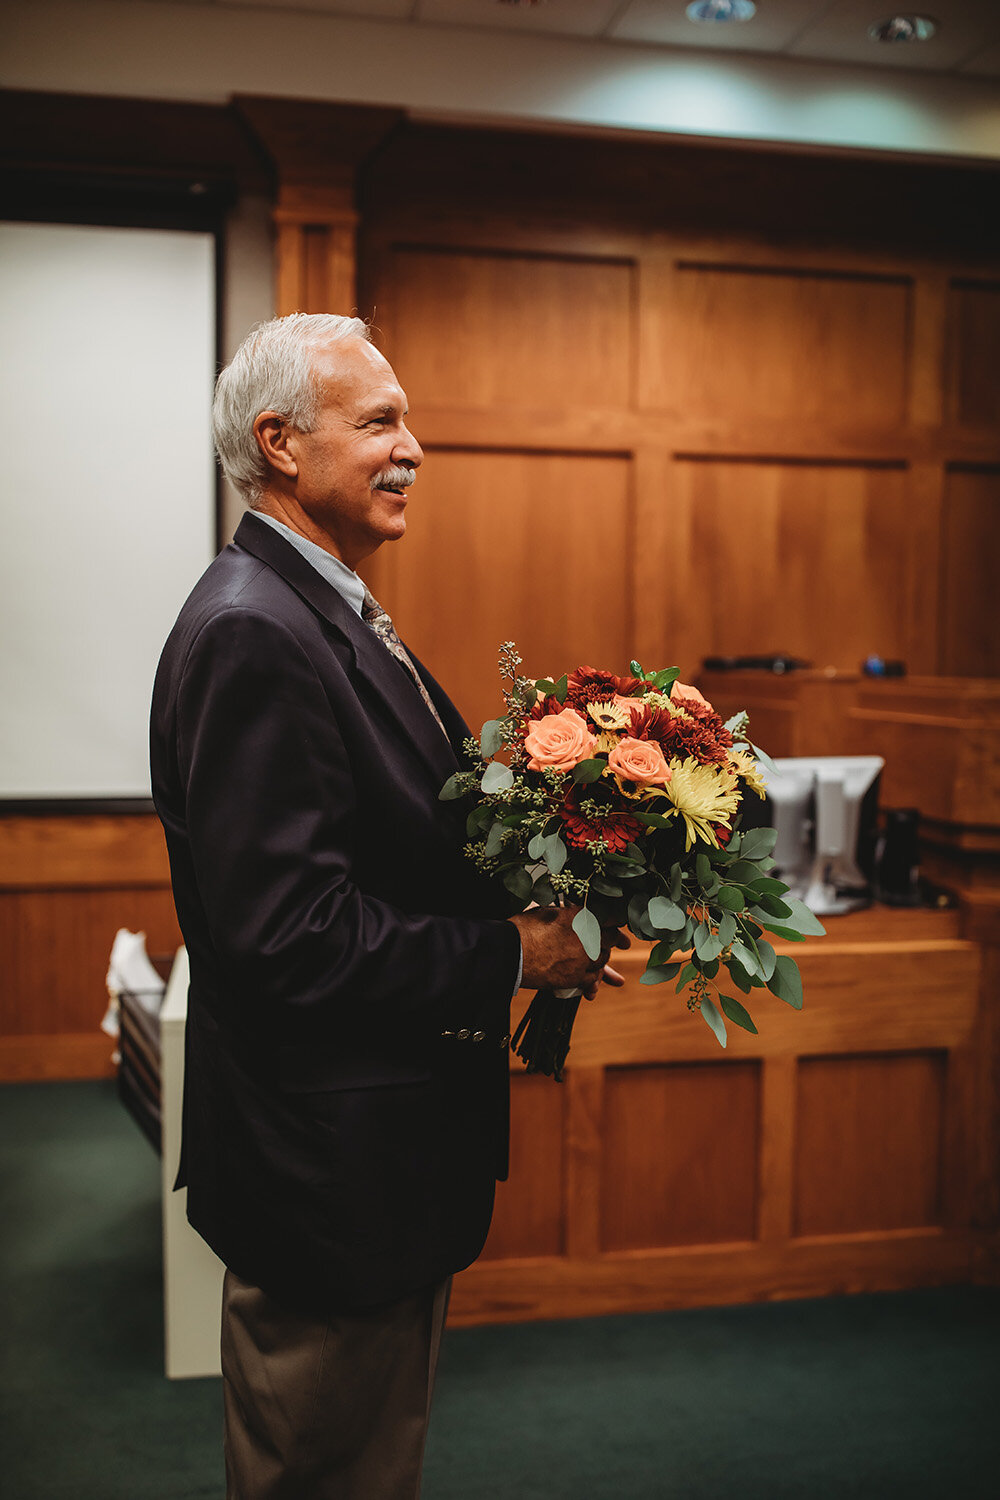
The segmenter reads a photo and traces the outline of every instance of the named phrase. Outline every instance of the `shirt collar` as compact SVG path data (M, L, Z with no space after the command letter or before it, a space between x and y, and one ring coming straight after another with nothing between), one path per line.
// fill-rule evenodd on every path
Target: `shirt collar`
M343 562L310 540L264 512L255 509L254 515L286 538L326 581L332 585L360 618L366 587L361 578Z

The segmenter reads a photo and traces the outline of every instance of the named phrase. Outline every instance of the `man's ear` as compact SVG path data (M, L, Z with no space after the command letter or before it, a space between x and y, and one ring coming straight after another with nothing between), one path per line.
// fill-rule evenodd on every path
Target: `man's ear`
M257 416L253 425L253 433L266 463L281 474L290 478L297 478L298 470L297 462L289 451L288 439L290 430L285 420L274 412L264 411Z

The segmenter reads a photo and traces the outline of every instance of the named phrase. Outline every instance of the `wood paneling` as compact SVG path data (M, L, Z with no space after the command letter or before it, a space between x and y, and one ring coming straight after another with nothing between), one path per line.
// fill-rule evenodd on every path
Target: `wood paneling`
M797 1235L840 1234L864 1230L896 1230L939 1224L942 1216L941 1169L946 1057L941 1052L882 1056L806 1058L800 1060L797 1110L795 1228Z
M949 409L952 419L961 423L996 427L1000 419L1000 370L997 359L997 350L1000 345L1000 284L956 279L950 287L949 323L951 360Z
M537 1076L519 1076L511 1079L512 1105L509 1181L498 1185L494 1218L482 1256L488 1260L560 1255L564 1249L564 1091L548 1087L549 1080Z
M1000 546L1000 468L973 469L952 467L946 475L942 527L940 640L939 659L942 672L965 676L1000 676L1000 630L996 609L983 607L995 594ZM993 350L993 368L996 372L1000 333L999 324Z
M0 1079L100 1076L110 1071L113 1042L98 1030L107 1002L105 979L112 941L119 926L145 932L150 953L173 954L181 940L170 890L166 852L160 822L152 815L97 816L0 818L0 945L4 966L0 997Z
M502 708L496 662L499 642L515 639L531 674L560 673L580 662L627 662L632 631L629 593L630 503L629 465L623 458L515 452L430 452L411 496L406 540L380 559L379 595L408 645L447 681L448 690L475 729Z
M606 1070L602 1200L602 1247L606 1250L644 1249L663 1246L752 1240L755 1236L756 1162L758 1153L759 1069L754 1063L612 1068Z
M905 411L910 280L790 268L679 262L674 282L673 343L666 356L676 371L675 401L690 415L716 417L729 410L749 423L761 418L823 423L835 430L844 426L900 423Z
M390 359L404 375L412 410L435 405L535 410L543 416L579 405L621 407L629 404L632 363L632 267L611 261L503 254L490 255L405 247L395 252L387 298L375 311Z
M675 463L663 501L664 519L681 538L688 560L663 652L692 673L706 654L737 655L788 650L791 642L802 643L817 666L855 667L874 650L887 657L906 655L907 575L894 566L907 514L904 474L897 468L703 460Z

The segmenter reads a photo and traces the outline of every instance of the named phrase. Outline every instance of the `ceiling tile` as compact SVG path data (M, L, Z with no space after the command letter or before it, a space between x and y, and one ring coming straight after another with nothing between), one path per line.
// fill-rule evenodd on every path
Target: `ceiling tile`
M698 23L690 21L685 13L688 0L633 0L609 31L617 39L679 46L748 51L776 51L785 47L808 22L822 15L830 0L758 0L758 12L750 21L739 23Z
M283 10L313 11L327 14L369 19L408 19L412 14L415 0L219 0L219 4L239 6L253 6L266 9Z
M948 70L957 67L969 54L993 41L1000 41L1000 8L996 0L928 0L926 6L922 3L894 5L891 0L835 0L824 14L807 27L788 51L798 57L911 69ZM867 29L897 12L927 14L940 21L938 33L927 42L880 44L870 40Z
M622 0L542 0L536 5L503 4L498 0L418 0L416 14L418 20L457 25L531 30L535 32L592 36L600 34L621 6Z

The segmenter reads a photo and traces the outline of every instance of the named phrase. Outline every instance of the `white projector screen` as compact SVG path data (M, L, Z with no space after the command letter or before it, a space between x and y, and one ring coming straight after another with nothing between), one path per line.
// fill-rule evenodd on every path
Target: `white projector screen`
M210 403L216 355L213 236L204 233L0 222L0 394L8 432L0 529L0 799L148 798L148 707L157 657L180 605L215 552L216 504L210 429Z

